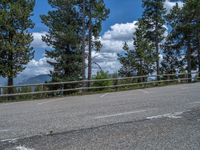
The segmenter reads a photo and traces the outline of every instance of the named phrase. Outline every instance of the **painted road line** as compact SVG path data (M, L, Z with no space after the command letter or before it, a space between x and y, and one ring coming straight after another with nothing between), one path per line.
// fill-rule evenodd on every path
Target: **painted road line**
M184 90L188 90L190 88L186 87L183 87L180 89Z
M197 102L191 102L188 104L200 104L200 101L195 101Z
M8 132L10 130L5 129L4 130L0 130L0 134L2 132Z
M176 119L182 118L183 117L179 116L183 114L183 112L176 112L174 113L170 113L159 115L148 117L146 118L150 120L155 119L167 118Z
M0 141L3 142L9 142L10 143L15 142L19 139L15 138L13 139L5 139Z
M146 112L146 110L137 110L139 111L135 111L127 112L119 113L108 115L98 116L94 118L96 119L100 119L107 118L120 116L134 114L139 113Z
M17 145L16 150L33 150L35 149L24 147L26 146L18 146Z
M46 104L53 102L60 101L58 100L48 100L50 101L40 102L42 103L37 103L37 105L41 105Z
M106 97L106 96L110 94L111 93L107 93L105 94L100 96L100 98Z
M144 93L145 94L150 94L150 92L146 90L138 90Z

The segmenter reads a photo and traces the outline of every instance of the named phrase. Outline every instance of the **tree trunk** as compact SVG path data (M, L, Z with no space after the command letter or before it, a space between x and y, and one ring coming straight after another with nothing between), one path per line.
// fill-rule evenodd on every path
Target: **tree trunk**
M200 77L200 48L198 51L198 77Z
M188 75L188 80L189 84L192 80L191 77L192 79L191 70L192 70L191 67L192 69L191 62L191 52L192 48L191 50L190 40L188 43L187 56L187 63L188 67L187 65Z
M8 88L8 94L13 94L14 92L14 90L12 86L13 86L14 82L13 81L13 53L11 52L8 58L9 64L10 62L9 68L11 72L10 73L9 78L8 76L8 81L7 85L10 86L12 87L9 87ZM8 100L13 100L14 98L15 97L12 96L8 97Z
M156 53L157 58L156 61L156 65L157 79L159 82L160 78L160 69L159 62L160 64L159 53L160 55L159 50L159 43L158 38L159 34L158 29L159 31L158 26L158 14L159 16L158 12L158 8L156 6L156 13L157 15L155 19L157 20L156 23L156 28L155 26L156 34L156 38L155 36L156 40L155 38Z
M159 62L160 64L159 60L160 62L159 55L159 45L157 41L156 44L156 51L157 59L156 63L157 75L157 79L160 80L160 67Z
M198 49L197 47L198 55L198 78L199 76L198 81L200 78L200 37L199 33L200 31L197 31L198 41Z
M13 83L13 77L8 77L8 84L6 85L11 86L13 86L14 81ZM13 87L8 87L8 94L13 94L14 92L14 91ZM11 96L7 98L9 99L7 100L13 100L15 98Z
M82 5L83 9L82 7L83 11L83 15L82 18L83 16L82 21L82 31L83 29L82 34L82 80L85 80L85 32L86 28L85 23L85 0L83 2L83 7Z
M6 85L10 86L13 86L13 79L14 78L10 77L8 79L8 84ZM14 88L10 87L8 89L8 94L13 94L13 89Z
M90 7L89 21L89 36L88 34L89 38L89 43L88 48L89 46L88 62L88 80L91 80L92 74L92 22L91 13L91 9ZM90 87L91 83L89 81L88 83L88 87Z
M140 71L139 76L143 76L142 66L143 66L142 60L140 60L140 69L139 73ZM140 80L140 82L143 82L143 77L141 77Z

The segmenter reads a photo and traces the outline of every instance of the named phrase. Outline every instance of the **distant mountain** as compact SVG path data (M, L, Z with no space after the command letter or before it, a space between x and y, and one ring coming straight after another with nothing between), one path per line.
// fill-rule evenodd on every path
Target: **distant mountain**
M0 77L0 86L5 86L7 82L7 80L5 79L6 78Z
M183 2L183 0L170 0L170 2L181 2L179 1Z
M50 81L51 79L51 77L47 74L42 74L44 75L40 75L33 77L29 78L17 84L21 84L19 85L24 84L34 84L45 83L46 81Z

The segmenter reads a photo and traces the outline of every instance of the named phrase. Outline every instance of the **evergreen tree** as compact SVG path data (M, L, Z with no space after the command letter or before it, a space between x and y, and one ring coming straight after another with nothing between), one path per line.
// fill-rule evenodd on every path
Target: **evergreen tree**
M77 9L79 8L79 1L69 0L48 0L49 4L54 8L52 11L49 11L48 15L41 15L42 22L49 28L48 34L43 37L43 41L47 43L48 45L52 47L52 50L46 50L46 57L49 58L48 63L53 66L54 70L51 73L53 83L54 82L74 80L78 80L81 79L82 71L82 62L81 39L82 34L81 23L81 17Z
M195 28L195 38L194 45L196 52L196 63L197 61L196 65L197 63L198 73L199 71L198 75L200 78L200 25L199 27L200 23L198 20L198 24Z
M125 51L125 53L119 54L118 53L120 63L122 64L122 67L119 72L122 76L131 76L135 74L139 75L137 76L142 76L147 75L153 71L154 69L153 65L155 61L154 54L155 56L155 52L153 50L153 45L151 41L148 40L150 39L145 38L146 31L147 27L145 21L142 19L141 18L137 24L139 26L137 27L136 32L135 31L133 41L134 39L134 49L130 49L126 42L123 48Z
M156 69L157 75L161 75L160 74L160 60L159 56L161 52L160 45L164 38L165 29L164 24L165 26L165 20L164 18L166 11L164 7L164 4L165 0L143 0L143 8L144 6L143 19L145 20L147 27L146 34L146 38L148 38L153 44L153 48L156 53L155 57L156 59ZM159 76L158 77L159 80Z
M181 72L184 68L183 56L185 55L183 51L181 48L180 40L177 36L177 38L175 38L176 32L176 28L180 21L182 14L182 10L177 4L170 10L169 14L166 15L167 24L169 29L170 29L169 32L168 36L167 36L163 45L163 59L161 63L161 68L162 74L174 74L178 71Z
M92 49L96 49L98 52L102 46L100 41L98 41L99 36L102 28L102 21L103 21L107 18L109 13L109 9L107 9L105 5L104 0L85 0L86 2L86 8L85 15L87 19L86 18L87 24L87 28L86 28L88 35L88 80L91 80L92 76Z
M177 28L177 31L181 31L182 33L181 32L182 38L181 36L182 43L181 41L182 47L182 48L186 47L186 58L185 58L187 63L187 67L188 77L189 78L188 82L191 82L192 75L191 74L192 69L194 69L194 64L192 63L194 59L193 60L193 55L195 51L193 43L194 29L193 21L195 17L195 9L193 9L195 6L194 0L186 0L185 3L184 8L183 6L182 13L183 15L179 24ZM177 35L180 36L180 34Z
M33 14L32 14L35 2L34 0L17 0L13 1L7 0L1 0L0 3L0 75L4 77L4 78L8 78L8 86L12 86L13 84L13 80L17 75L17 74L21 72L25 69L25 65L33 58L34 53L33 49L30 45L30 44L33 40L32 36L28 31L29 28L33 28L34 25L30 18ZM13 93L13 88L9 88L7 93Z
M86 0L82 0L82 3L80 5L80 11L82 23L82 34L81 41L82 39L81 43L82 41L81 45L82 57L82 80L85 80L86 79L85 70L86 69L85 64L85 54L86 42L85 38L86 32L86 23L85 18L86 18L85 14L86 10Z
M156 55L155 51L153 49L153 45L152 41L151 41L147 38L145 38L146 35L147 25L145 21L146 20L140 19L138 23L138 28L136 30L135 35L133 39L134 39L135 53L136 58L139 58L135 60L139 61L137 63L136 61L136 66L138 66L138 76L149 75L147 74L152 73L155 67L153 66L156 59L154 56Z
M193 29L193 43L192 41L194 50L195 55L195 59L193 60L195 60L194 64L197 69L198 69L199 73L199 78L200 76L200 1L198 0L192 0L191 2L190 0L190 5L188 6L191 11L194 15L194 17L192 21Z
M132 61L134 58L132 54L132 51L134 50L130 50L128 45L126 41L123 47L124 51L118 54L118 59L120 63L122 66L119 71L120 76L125 77L130 77L136 74L136 70L137 71L135 67L132 63Z
M169 44L170 46L168 47L170 53L174 53L174 59L177 55L178 59L176 58L176 62L180 61L179 62L179 65L181 62L181 65L186 65L189 80L187 81L191 83L191 77L192 77L191 73L192 69L195 69L197 63L195 61L195 45L197 46L194 41L196 41L197 38L196 33L198 28L196 28L198 25L195 28L195 24L194 22L197 10L198 10L196 6L199 6L196 4L200 2L193 0L185 0L185 3L182 9L178 8L177 4L168 16L168 22L171 22L172 26L172 31L168 36L168 42L165 46L166 48Z

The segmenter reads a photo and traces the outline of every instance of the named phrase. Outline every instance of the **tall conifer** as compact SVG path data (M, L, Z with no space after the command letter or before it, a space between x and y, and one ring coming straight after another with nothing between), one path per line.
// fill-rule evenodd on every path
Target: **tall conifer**
M30 44L33 40L32 34L28 32L28 29L33 28L34 24L30 18L33 14L33 10L35 2L34 0L17 0L13 1L9 0L1 0L0 3L0 75L8 79L8 86L12 86L13 84L13 78L14 78L21 72L25 69L25 65L33 58L34 53L33 49ZM7 93L13 93L13 88L9 88Z
M143 0L143 8L144 6L143 19L145 20L147 27L146 34L146 38L148 38L153 44L153 48L156 53L155 57L156 59L156 63L155 61L156 66L156 70L159 80L160 70L160 60L161 48L160 46L164 38L165 29L164 24L165 26L165 21L164 17L166 13L166 9L164 8L164 4L165 0Z

